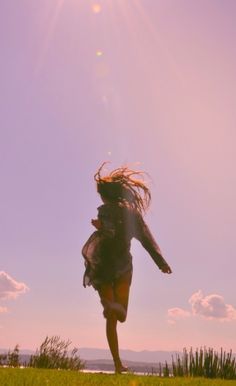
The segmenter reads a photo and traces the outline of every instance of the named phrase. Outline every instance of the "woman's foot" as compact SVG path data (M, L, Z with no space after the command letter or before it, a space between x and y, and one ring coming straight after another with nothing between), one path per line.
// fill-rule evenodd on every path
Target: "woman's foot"
M119 360L116 364L115 362L115 373L120 374L124 372L128 372L129 371L128 367L124 366Z
M118 320L123 321L126 319L126 311L124 307L120 304L115 302L112 302L106 299L102 299L101 302L104 308L104 312L103 313L105 318L110 317L108 316L112 313L115 313L117 317Z

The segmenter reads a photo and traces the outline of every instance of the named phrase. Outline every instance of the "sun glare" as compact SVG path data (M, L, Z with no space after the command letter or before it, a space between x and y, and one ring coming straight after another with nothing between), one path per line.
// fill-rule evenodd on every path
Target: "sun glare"
M103 56L103 52L100 50L99 49L96 53L96 56L99 57Z
M101 5L97 3L96 3L92 5L92 11L96 14L100 13L101 11Z

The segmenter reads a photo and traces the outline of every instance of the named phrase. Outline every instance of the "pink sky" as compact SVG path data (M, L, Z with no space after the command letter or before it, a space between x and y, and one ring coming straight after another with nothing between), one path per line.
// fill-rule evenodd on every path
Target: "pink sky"
M82 287L83 263L80 251L84 242L92 231L90 219L96 216L96 209L100 202L93 181L94 172L104 160L110 160L113 168L125 163L145 169L151 175L152 205L146 219L173 270L173 276L162 275L138 243L133 242L134 276L130 299L128 321L120 327L120 347L138 350L180 350L184 347L209 346L236 350L235 239L236 217L236 178L235 165L236 115L235 111L236 89L236 28L235 21L236 3L232 0L128 0L43 0L39 2L2 0L0 7L0 45L1 115L0 161L1 183L0 257L0 347L12 347L18 342L21 348L37 348L46 335L59 335L80 347L107 347L101 307L96 292Z

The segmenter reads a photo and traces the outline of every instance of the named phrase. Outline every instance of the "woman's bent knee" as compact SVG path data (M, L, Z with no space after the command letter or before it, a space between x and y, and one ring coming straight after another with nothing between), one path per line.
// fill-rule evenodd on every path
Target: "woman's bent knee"
M118 321L121 323L124 323L125 322L127 317L127 313L126 313L123 315L118 317Z

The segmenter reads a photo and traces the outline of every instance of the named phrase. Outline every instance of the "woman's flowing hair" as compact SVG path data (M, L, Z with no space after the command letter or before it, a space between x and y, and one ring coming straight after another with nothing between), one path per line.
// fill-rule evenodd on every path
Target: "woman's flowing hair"
M96 173L94 177L97 184L97 189L99 194L106 199L115 202L122 202L130 207L139 211L140 212L145 212L148 208L150 204L151 198L151 194L149 189L146 185L143 179L145 172L132 170L125 166L116 169L111 172L106 176L102 176L101 172L104 166L108 162L104 162L100 167Z

